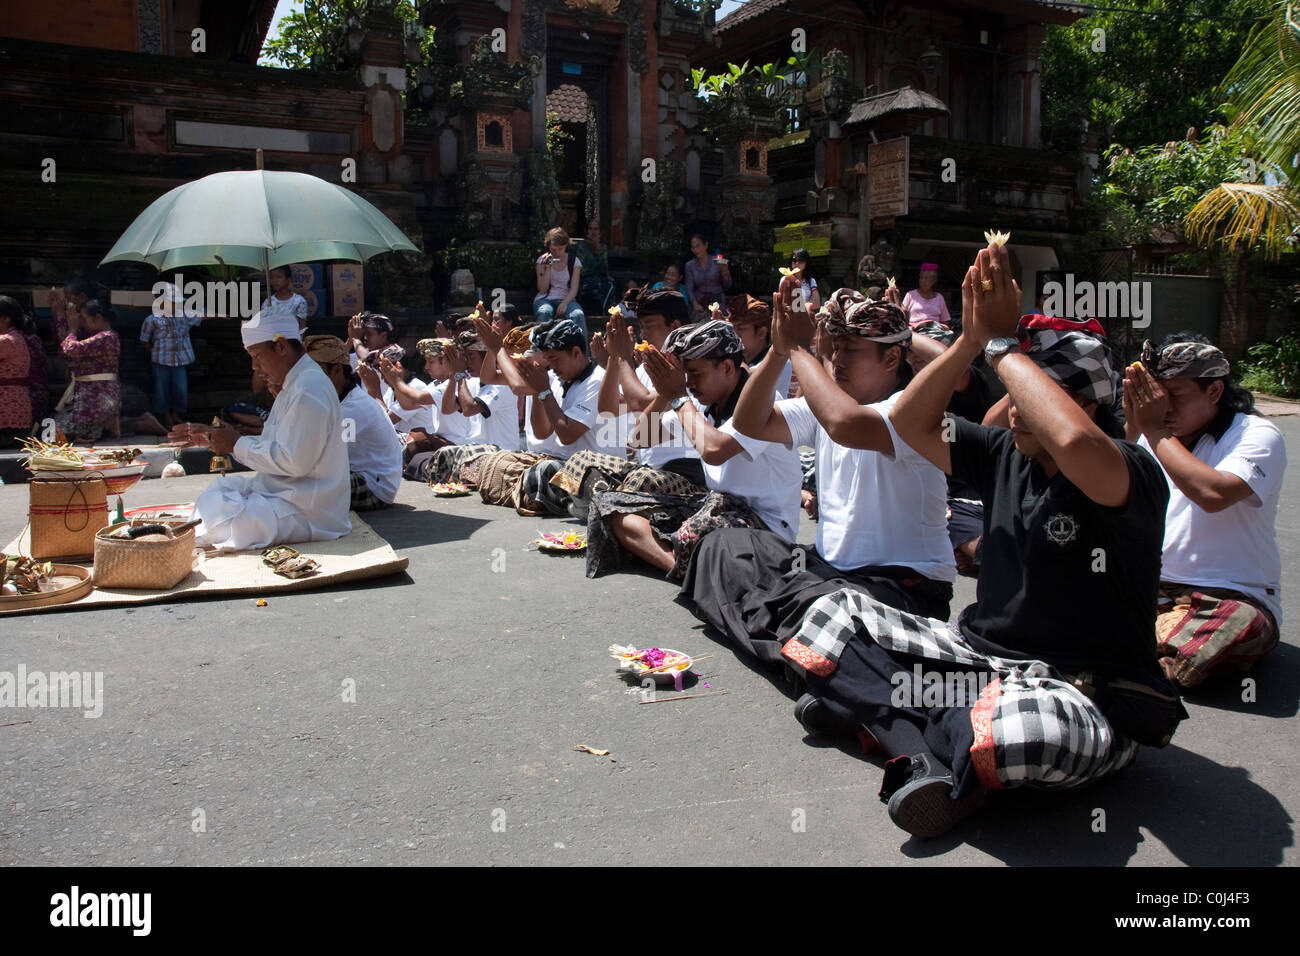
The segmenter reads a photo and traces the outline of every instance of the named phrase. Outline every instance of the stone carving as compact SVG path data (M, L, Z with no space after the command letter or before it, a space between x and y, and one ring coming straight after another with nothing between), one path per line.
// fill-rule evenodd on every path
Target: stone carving
M460 306L471 306L476 304L477 296L475 278L472 272L464 267L452 272L449 280L448 305L455 307Z
M510 116L507 112L487 111L480 111L477 115L477 150L485 151L509 153L513 152L513 134ZM497 142L491 143L488 128L492 124L496 124L498 128L496 135Z
M488 233L491 219L491 202L489 180L482 166L473 160L463 165L458 190L457 228L462 235L471 236L483 236Z
M885 240L881 239L873 243L869 252L861 258L857 268L857 281L859 290L870 298L876 299L882 296L890 276L896 276L896 254L892 245Z
M719 208L721 212L719 219L722 232L728 247L751 249L768 249L772 245L770 225L775 216L776 192L772 186L756 186L746 183L726 182L725 177L721 184Z
M534 55L525 61L509 64L491 49L492 38L488 33L475 40L469 63L452 66L449 71L451 78L448 93L450 99L457 104L473 109L486 105L503 108L526 109L533 92L533 79L541 73L541 60Z
M683 218L684 201L681 191L684 180L684 165L680 160L660 159L658 165L658 173L655 182L645 184L642 191L637 229L636 248L641 251L681 250L683 237L681 225Z
M627 27L627 46L629 65L638 74L645 74L650 68L646 52L647 40L642 3L637 0L523 0L521 54L539 59L546 50L546 15L548 11L563 13L573 17L579 30L590 32L594 27L595 21L603 15L624 22Z
M540 240L544 233L558 222L560 212L557 178L551 158L544 150L530 149L525 155L525 172L526 190L525 213L527 236L530 240Z

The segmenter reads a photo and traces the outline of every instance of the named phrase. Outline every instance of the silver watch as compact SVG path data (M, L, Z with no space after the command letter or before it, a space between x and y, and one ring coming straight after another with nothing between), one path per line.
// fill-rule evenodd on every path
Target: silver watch
M689 401L690 399L689 395L682 395L671 400L670 407L673 411L679 411L683 405Z
M1019 349L1019 339L1015 337L995 337L986 344L984 352L986 358L991 364L994 359L1011 351Z
M552 396L553 392L551 388L548 388L538 393L536 401L541 402Z

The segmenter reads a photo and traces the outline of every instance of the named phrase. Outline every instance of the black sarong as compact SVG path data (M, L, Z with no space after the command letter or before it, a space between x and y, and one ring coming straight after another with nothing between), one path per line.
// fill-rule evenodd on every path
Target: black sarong
M810 547L792 546L770 531L734 528L717 530L702 540L690 561L677 601L720 632L737 648L771 664L782 665L781 647L799 630L808 607L819 598L844 588L857 589L894 608L946 620L952 595L952 584L930 580L904 567L867 567L839 572ZM793 568L798 561L804 570Z

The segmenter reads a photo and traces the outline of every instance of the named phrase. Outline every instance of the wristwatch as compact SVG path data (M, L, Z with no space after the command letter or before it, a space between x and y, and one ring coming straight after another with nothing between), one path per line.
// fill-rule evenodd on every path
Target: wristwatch
M682 406L690 400L690 395L682 395L671 400L670 407L674 412L680 410Z
M553 391L550 387L540 392L537 396L537 401L540 402L552 396Z
M467 373L463 371L459 371L454 373L454 378L456 382L462 381L468 377Z
M987 360L992 363L994 359L1019 348L1019 339L1014 337L995 337L986 344L984 352Z

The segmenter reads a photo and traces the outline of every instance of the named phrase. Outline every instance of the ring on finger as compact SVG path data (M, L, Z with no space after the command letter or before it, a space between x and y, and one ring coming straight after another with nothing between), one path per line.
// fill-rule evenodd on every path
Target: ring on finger
M982 292L989 292L993 290L994 284L992 280L988 278L983 278L980 282L980 288Z

